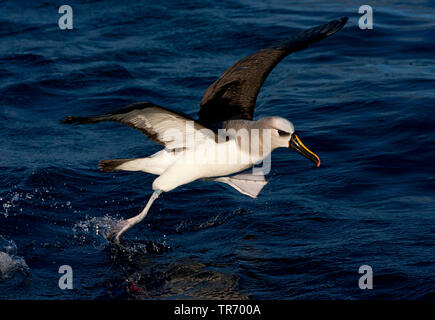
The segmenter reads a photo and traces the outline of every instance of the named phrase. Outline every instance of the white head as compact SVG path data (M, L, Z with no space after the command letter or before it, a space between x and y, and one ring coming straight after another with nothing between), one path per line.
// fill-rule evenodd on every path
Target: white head
M281 117L273 116L271 117L266 117L262 118L257 121L257 126L261 129L271 129L271 144L272 150L276 149L281 147L290 148L298 152L307 158L315 163L318 168L320 165L320 160L318 156L311 151L303 144L295 133L294 125L288 120Z
M288 147L291 137L295 130L293 124L285 118L274 116L269 117L260 118L257 122L258 126L262 129L270 129L272 138L271 142L272 150L281 147Z

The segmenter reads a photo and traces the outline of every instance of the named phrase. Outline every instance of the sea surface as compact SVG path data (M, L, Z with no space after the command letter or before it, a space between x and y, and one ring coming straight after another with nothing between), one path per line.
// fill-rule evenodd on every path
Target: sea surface
M435 172L434 168L435 150L435 1L300 1L206 0L162 1L67 1L73 10L73 30L59 30L59 1L0 1L0 299L435 299ZM66 115L90 115L110 111L138 101L149 101L196 117L202 95L208 86L238 59L300 31L348 15L348 24L337 34L285 59L271 72L258 97L255 118L277 114L292 120L303 142L322 158L322 167L316 168L306 159L284 148L273 152L269 183L255 200L219 183L197 181L163 195L154 203L146 220L124 235L121 248L110 244L103 235L117 221L138 214L151 194L152 175L134 172L101 173L96 166L101 159L145 157L160 149L140 132L113 122L82 126L60 124ZM358 8L364 4L373 6L373 29L360 30ZM73 290L59 288L60 266L69 265L73 271ZM373 289L359 289L360 266L369 265L373 272Z

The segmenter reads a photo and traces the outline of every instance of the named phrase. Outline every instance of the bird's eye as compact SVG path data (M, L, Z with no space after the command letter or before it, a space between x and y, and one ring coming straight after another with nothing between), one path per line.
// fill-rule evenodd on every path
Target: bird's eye
M278 132L279 136L283 136L283 137L291 135L290 134L290 133L280 130L278 130Z

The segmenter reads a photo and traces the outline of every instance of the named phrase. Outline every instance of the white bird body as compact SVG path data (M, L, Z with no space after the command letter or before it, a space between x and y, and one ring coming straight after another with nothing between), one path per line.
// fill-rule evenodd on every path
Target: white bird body
M247 169L251 167L256 163L262 160L260 157L250 158L250 154L238 148L236 140L232 139L230 141L222 143L217 143L213 142L207 143L207 149L203 145L199 145L192 150L190 149L185 150L176 158L174 162L168 161L169 165L152 184L153 190L161 190L165 192L170 191L179 186L200 179L210 178L230 175ZM235 158L235 162L224 161L231 156ZM250 159L244 162L243 159ZM205 150L209 155L205 155Z
M135 171L140 171L160 176L153 181L153 190L160 190L166 192L170 191L181 185L189 183L198 179L203 179L226 176L243 171L262 161L266 157L270 154L271 150L254 152L250 147L254 142L250 135L246 142L247 147L241 148L236 136L229 134L230 138L224 142L216 142L215 139L205 139L199 134L199 138L194 140L191 148L186 148L179 151L169 151L166 149L162 149L149 157L129 160L123 163L117 167L118 170ZM255 124L257 121L246 121Z

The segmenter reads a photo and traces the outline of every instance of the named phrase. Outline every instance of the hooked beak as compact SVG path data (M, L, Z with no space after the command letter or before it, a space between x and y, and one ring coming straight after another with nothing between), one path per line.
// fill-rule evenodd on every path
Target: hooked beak
M317 167L319 167L321 163L320 158L306 147L301 141L295 133L294 132L289 142L289 147L315 163Z

